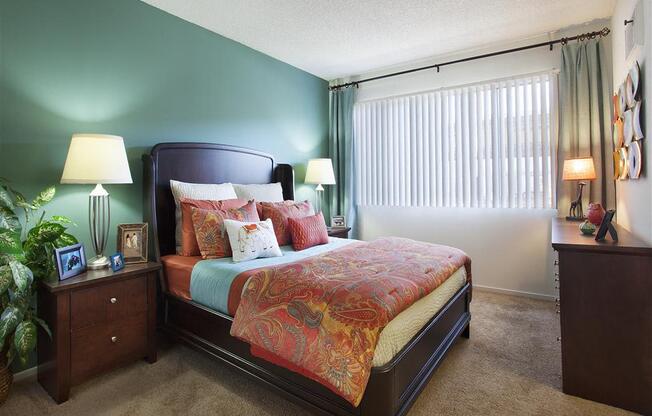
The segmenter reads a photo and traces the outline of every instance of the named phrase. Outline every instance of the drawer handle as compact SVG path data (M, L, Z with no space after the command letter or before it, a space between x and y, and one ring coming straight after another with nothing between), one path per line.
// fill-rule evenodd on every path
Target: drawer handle
M110 299L110 303L112 304L116 304L117 302L117 298L113 297L111 298Z
M117 343L118 339L116 336L112 336L111 338L111 342L113 343Z
M561 342L561 337L558 337L556 338L557 342Z
M555 266L559 265L559 261L557 260L555 260L554 263Z

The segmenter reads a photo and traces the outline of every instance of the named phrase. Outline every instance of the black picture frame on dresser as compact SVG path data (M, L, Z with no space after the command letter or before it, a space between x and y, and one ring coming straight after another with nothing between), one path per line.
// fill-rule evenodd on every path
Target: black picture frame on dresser
M373 368L361 405L354 407L322 385L298 374L253 356L249 345L229 335L233 317L210 309L191 301L178 298L168 292L164 272L160 274L162 319L161 330L173 337L228 364L289 399L316 413L346 416L394 416L406 414L458 337L469 338L471 286L468 282L408 343L387 365ZM294 172L290 165L276 164L272 156L255 150L227 145L207 143L160 143L153 147L150 153L143 155L144 173L145 220L152 225L151 235L154 260L160 261L161 256L175 253L174 228L174 203L169 184L170 179L196 183L260 183L281 182L285 199L294 199Z

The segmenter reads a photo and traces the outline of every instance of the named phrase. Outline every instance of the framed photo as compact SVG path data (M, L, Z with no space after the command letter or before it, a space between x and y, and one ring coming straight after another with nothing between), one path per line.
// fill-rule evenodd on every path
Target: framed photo
M597 241L604 241L608 231L613 241L618 241L618 237L617 232L615 228L612 224L612 220L615 214L615 210L608 210L605 214L602 221L600 226L596 234L595 239Z
M148 261L148 223L138 223L134 224L118 224L117 243L117 251L123 254L123 258L124 264L143 263Z
M332 216L331 219L331 227L346 227L346 224L345 217L340 215L341 216Z
M56 261L59 280L64 280L85 272L87 267L84 249L83 245L79 244L73 245L61 248L55 249L55 259Z
M116 272L124 268L125 266L123 254L119 252L116 253L110 256L110 260L112 271Z

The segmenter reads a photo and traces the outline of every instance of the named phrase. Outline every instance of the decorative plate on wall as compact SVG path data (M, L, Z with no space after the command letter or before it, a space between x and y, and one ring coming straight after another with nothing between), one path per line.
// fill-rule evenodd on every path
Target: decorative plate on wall
M635 62L628 74L627 79L627 101L630 108L632 108L635 104L635 102L638 98L640 87L640 68L638 62Z
M635 140L640 140L644 138L644 136L641 125L641 101L637 101L632 111L633 113L632 119L633 127L633 132Z
M620 175L620 165L621 163L620 152L621 151L617 150L613 152L613 162L614 174L613 179L615 180L619 179Z
M620 174L619 179L623 180L628 178L628 153L627 148L623 147L619 149L619 170Z
M639 178L642 166L642 158L640 142L638 141L633 141L628 149L628 156L629 177L632 179L637 179Z
M624 142L625 146L629 146L632 141L634 132L633 127L633 114L631 110L624 111Z
M621 114L621 118L626 108L626 86L624 83L620 85L618 93L619 99L619 107Z
M618 118L614 123L613 128L613 139L616 150L617 149L623 146L624 142L624 124L622 119Z
M613 98L612 96L613 110L613 119L615 120L622 116L622 111L620 105L620 101L619 97L617 93L614 93Z

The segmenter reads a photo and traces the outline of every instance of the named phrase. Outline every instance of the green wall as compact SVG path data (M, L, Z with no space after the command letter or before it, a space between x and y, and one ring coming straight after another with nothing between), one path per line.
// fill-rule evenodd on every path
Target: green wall
M294 164L297 178L297 198L314 199L312 187L302 185L307 159L327 154L328 104L327 82L282 62L168 14L137 0L0 0L0 176L8 178L28 196L33 196L43 187L57 183L57 196L48 209L49 214L69 215L79 226L72 231L91 250L87 224L87 198L92 186L58 185L71 136L75 132L109 133L125 137L134 185L106 185L112 197L112 229L107 252L115 251L116 224L142 221L142 164L139 157L155 143L167 141L205 141L250 147L273 154L277 161Z

